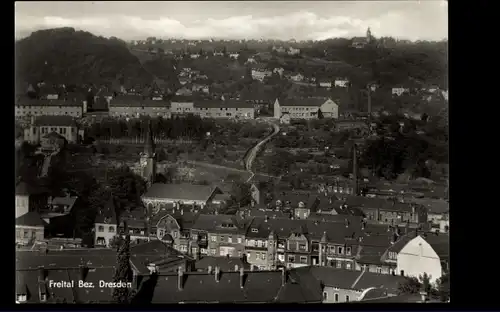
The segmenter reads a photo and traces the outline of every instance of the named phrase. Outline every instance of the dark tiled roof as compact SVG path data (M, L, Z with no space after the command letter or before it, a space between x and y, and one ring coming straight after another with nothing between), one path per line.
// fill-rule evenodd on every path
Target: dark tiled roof
M118 225L118 221L116 213L116 206L114 198L110 198L107 202L104 208L97 216L95 220L95 223L116 224L114 225Z
M25 214L16 218L16 225L23 226L43 227L47 225L47 223L43 220L38 212L34 211Z
M449 257L449 235L447 234L428 234L424 236L425 241L427 241L442 260L448 259Z
M19 98L16 102L16 106L62 106L66 107L73 106L79 107L82 106L82 102L71 99L46 100L31 99L23 98Z
M286 99L280 99L280 106L286 106L284 107L290 106L294 107L299 106L320 107L323 104L325 103L325 99L315 98L301 98L303 99L295 98L290 98Z
M87 265L90 267L114 267L117 263L115 250L107 249L83 249L79 250L51 250L46 254L42 254L37 251L20 251L16 252L16 269L23 269L36 268L40 266L43 266L47 268L64 267L76 267L82 263Z
M194 102L194 107L203 108L254 108L253 104L238 100L229 100L225 101L219 100L198 100Z
M398 290L398 286L401 282L405 281L405 277L400 276L398 275L394 276L389 274L381 274L369 272L364 272L354 286L355 289L364 290L373 287L379 288L384 290L387 294L397 294Z
M251 266L247 263L244 263L242 259L238 258L229 257L217 257L205 256L196 262L195 265L196 270L200 270L207 271L209 266L214 270L217 265L223 272L235 271L235 266L237 266L239 271L240 268L244 268L245 270L249 270Z
M150 188L143 196L143 198L166 198L184 200L199 200L204 201L208 200L211 195L217 190L212 187L204 185L195 185L186 183L178 184L170 184L154 183Z
M35 125L38 126L55 126L66 127L70 126L72 127L76 127L76 122L74 118L70 116L51 116L47 115L45 116L40 116L36 117L35 121Z
M79 197L75 197L68 196L64 197L54 197L52 200L52 205L63 205L71 207L73 206L78 198Z
M221 232L234 233L240 233L243 229L243 224L233 215L214 215L200 214L192 226L192 229L205 231L210 232ZM232 227L227 226L232 224Z
M171 102L182 103L190 103L194 102L194 97L190 96L175 95L171 100Z
M26 182L20 182L16 187L16 195L36 195L48 193L48 190L47 190L43 187L38 186L25 183Z
M64 137L58 133L54 131L51 132L46 135L42 137L45 138L59 139L66 140L65 137Z
M282 286L282 272L276 271L255 271L251 272L245 272L243 289L240 286L240 272L221 272L220 279L217 283L214 274L200 273L184 273L183 290L178 289L178 278L177 274L163 274L158 276L151 303L259 303L286 302L319 302L321 299L321 292L314 297L306 295L306 301L304 300L304 296L295 298L289 295L299 293L300 291L291 292L286 287L300 287L300 284L292 284L289 282L284 286ZM143 282L141 291L146 291L147 287L147 281ZM308 294L307 290L303 289L304 293Z
M295 271L300 275L305 275L310 274L319 281L321 281L325 286L336 287L342 289L352 289L351 285L352 286L362 272L361 271L357 271L338 269L330 267L316 266L311 266L295 269Z
M165 107L170 108L170 102L161 100L152 100L148 98L143 98L143 96L127 95L121 96L115 98L110 101L110 107Z

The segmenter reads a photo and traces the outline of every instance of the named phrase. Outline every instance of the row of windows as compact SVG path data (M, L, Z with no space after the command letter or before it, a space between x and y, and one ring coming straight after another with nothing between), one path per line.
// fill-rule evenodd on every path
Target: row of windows
M134 107L121 106L115 105L115 107L111 108L111 110L116 109L134 109ZM148 107L148 109L150 108L154 110L165 110L170 109L167 107ZM147 109L143 106L141 107L135 107L136 110L143 109L141 110Z
M300 256L299 258L299 262L297 263L305 264L309 263L308 262L307 256ZM295 263L296 261L296 256L294 255L288 255L288 262L291 263Z
M267 246L267 241L257 240L248 240L247 238L246 243L246 245L250 247L262 247L266 248Z
M236 238L238 239L233 241L232 235L227 237L227 242L230 243L235 243L242 244L242 238L240 237ZM212 235L211 237L211 241L213 242L217 242L217 237L216 235ZM225 242L225 236L220 236L220 242Z
M50 132L58 132L61 134L66 134L67 132L67 127L40 127L41 131L42 134L46 134ZM75 135L76 129L77 128L71 127L71 133ZM36 128L33 128L33 132L36 133Z
M109 226L108 228L108 232L112 233L115 232L115 228L113 226ZM104 232L105 229L104 226L99 226L98 228L98 232Z
M336 293L334 295L334 302L339 302L339 295L340 294ZM323 300L328 300L328 294L325 290L323 293ZM349 295L345 295L345 302L349 302L350 301L350 297Z

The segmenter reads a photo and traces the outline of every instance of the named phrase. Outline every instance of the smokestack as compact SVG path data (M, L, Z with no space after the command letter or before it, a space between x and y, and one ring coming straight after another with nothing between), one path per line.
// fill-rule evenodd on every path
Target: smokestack
M244 286L244 279L245 275L244 272L244 268L240 268L240 288L243 288Z
M184 277L184 273L182 269L182 266L179 266L178 271L178 288L179 290L183 290Z
M371 100L371 85L368 85L368 121L370 126L371 124L371 117L372 113Z
M359 195L358 188L358 161L357 148L355 142L353 145L353 175L354 185L353 190L354 196L358 196Z
M287 273L286 268L282 268L282 286L284 286L286 284L287 280Z
M216 266L215 269L215 280L216 282L220 282L220 270L218 266Z
M208 266L208 274L211 274L212 272L212 266Z
M44 281L46 276L46 272L43 266L39 266L38 269L38 280L40 281Z
M85 281L87 273L87 267L86 267L83 265L79 265L79 274L80 280Z

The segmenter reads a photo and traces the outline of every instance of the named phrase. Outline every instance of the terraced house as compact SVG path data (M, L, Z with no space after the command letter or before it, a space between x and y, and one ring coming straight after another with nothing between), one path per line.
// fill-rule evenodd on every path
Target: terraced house
M119 117L132 117L136 118L140 116L171 118L170 107L170 103L167 101L159 100L155 100L138 95L124 95L112 99L109 104L109 112L110 116Z
M208 215L202 214L198 216L191 229L191 239L199 246L201 255L239 257L243 257L245 250L245 235L246 223L244 219L238 219L237 217L230 215Z
M194 102L194 112L202 118L214 118L237 119L254 119L255 115L255 109L253 104L244 101L234 100L229 100L225 101L221 100L202 100Z
M324 117L337 119L339 115L338 105L332 99L312 98L291 98L287 99L277 99L274 104L274 118L280 118L285 114L289 114L291 119L311 119L318 118L318 112L320 109Z
M77 118L82 116L86 111L86 102L84 105L83 101L62 99L42 100L22 98L17 98L15 105L15 117L38 116L46 115L61 116L69 116Z

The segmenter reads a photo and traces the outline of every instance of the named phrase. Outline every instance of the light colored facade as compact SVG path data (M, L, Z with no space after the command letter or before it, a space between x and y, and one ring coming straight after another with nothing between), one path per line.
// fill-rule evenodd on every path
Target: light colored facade
M349 80L345 79L336 79L334 82L334 86L337 87L341 88L345 88L349 86Z
M397 88L392 88L391 93L393 95L401 96L402 95L409 92L409 89L407 88L399 87L395 87Z
M332 85L331 81L320 81L319 84L320 87L325 88L331 88L332 86Z
M307 99L302 99L284 100L282 104L277 98L274 104L274 118L281 118L285 113L289 114L291 119L309 119L318 118L318 110L321 110L325 118L333 118L337 119L339 115L338 106L335 102L330 99L325 100L319 99L314 99L311 98Z
M183 96L175 96L171 101L171 114L186 114L193 113L195 112L194 107L194 102L192 98L191 97Z
M95 225L95 243L94 241L95 246L111 247L111 242L117 234L117 225L112 223L100 222L96 222Z
M118 97L110 101L109 108L109 112L110 116L117 117L130 117L135 118L141 116L160 117L166 118L170 118L170 104L168 101L158 100L145 99L133 97L126 97Z
M16 225L16 243L22 245L28 245L34 242L35 241L40 241L44 239L44 227L42 226L32 226L20 225Z
M74 143L78 142L79 138L83 136L83 130L79 130L77 125L75 119L69 116L39 116L37 117L32 117L30 126L24 130L24 140L34 144L40 143L42 137L52 132L55 132L62 136L70 143Z
M209 118L232 119L255 119L255 108L253 104L242 101L230 100L226 101L218 100L202 100L194 103L194 113L202 118Z
M302 74L298 73L299 74L293 75L290 77L291 80L296 82L300 82L304 80L304 76Z
M270 77L272 74L272 72L268 70L258 70L252 69L251 72L252 79L262 81L267 77Z
M21 194L17 195L16 193L15 199L16 211L15 217L17 218L29 212L29 195L25 194Z
M441 259L431 245L421 236L417 236L408 242L397 255L397 269L401 275L419 277L425 273L429 276L430 281L433 283L442 276L443 270L441 263Z
M23 100L17 102L15 106L15 117L36 116L48 115L57 116L69 116L77 118L81 117L86 111L86 103L73 101L57 100Z

